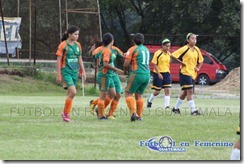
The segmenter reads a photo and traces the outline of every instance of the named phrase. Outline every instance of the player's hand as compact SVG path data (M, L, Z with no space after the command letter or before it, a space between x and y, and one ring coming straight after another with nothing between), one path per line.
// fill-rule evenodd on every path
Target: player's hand
M198 72L199 70L199 68L197 67L195 67L195 71Z
M116 72L118 75L123 75L124 73L124 71L120 69L117 69Z
M159 79L163 80L163 78L162 74L159 73L158 75Z
M60 84L61 82L61 75L57 75L56 80L57 84Z
M86 78L86 73L84 71L82 74L82 78L85 82Z
M89 52L92 56L92 53L95 49L95 47L96 49L95 44L90 48Z

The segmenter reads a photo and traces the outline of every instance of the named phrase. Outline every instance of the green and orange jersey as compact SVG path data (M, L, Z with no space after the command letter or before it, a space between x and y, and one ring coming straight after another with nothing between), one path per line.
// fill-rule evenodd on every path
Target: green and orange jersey
M77 73L79 70L79 65L78 58L81 56L82 52L82 48L80 43L78 42L76 42L72 45L71 45L66 41L64 41L59 44L58 49L56 53L56 57L57 56L61 57L61 69L62 71L66 71L72 73Z
M197 71L196 73L195 68L199 63L202 63L204 59L203 58L202 54L199 48L196 46L192 49L187 46L189 45L186 45L184 46L172 53L172 57L173 56L177 58L182 61L182 62L186 64L186 66L181 66L181 73L189 76L193 78L191 79L195 79L197 75Z
M94 50L93 55L95 58L100 60L99 68L103 73L108 71L108 73L114 73L114 71L105 69L104 67L103 69L103 62L105 61L109 63L110 65L115 66L115 62L117 57L122 58L124 57L123 52L118 48L114 46L113 45L111 49L101 46L99 47L98 47ZM110 60L107 60L108 54L110 54L109 59Z
M160 50L157 50L154 54L153 58L151 62L156 65L158 66L158 70L160 73L164 73L169 72L170 74L170 69L171 53L169 51L165 52L161 50L163 49L158 49ZM157 73L155 69L154 68L153 72Z
M149 65L149 61L150 55L149 51L145 46L141 44L142 45L136 45L130 48L127 52L125 58L130 60L131 62L131 73L142 74L150 74Z

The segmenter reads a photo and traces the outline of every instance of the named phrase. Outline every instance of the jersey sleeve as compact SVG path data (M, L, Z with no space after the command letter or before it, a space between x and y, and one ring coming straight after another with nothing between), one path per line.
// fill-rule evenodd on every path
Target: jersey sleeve
M133 56L133 54L135 50L137 47L138 46L134 46L130 48L127 52L125 57L126 59L130 59L131 60Z
M77 44L79 48L80 54L78 55L82 56L82 47L80 43L78 41Z
M154 54L151 62L154 64L157 64L157 59L159 52L160 51L156 51Z
M188 47L186 46L184 46L180 48L172 53L172 56L176 58L179 58L181 55L182 54L186 51Z
M204 60L204 59L200 50L197 46L196 49L198 52L198 61L197 62L198 64L203 62Z
M124 58L125 57L124 54L118 47L112 46L112 50L113 49L116 51L117 55L117 57Z
M64 49L67 44L64 40L63 42L60 43L58 47L58 49L56 53L56 56L58 56L62 57L63 53L63 51Z
M102 53L103 46L99 46L101 47L98 47L93 51L92 56L97 59L100 58L100 57Z

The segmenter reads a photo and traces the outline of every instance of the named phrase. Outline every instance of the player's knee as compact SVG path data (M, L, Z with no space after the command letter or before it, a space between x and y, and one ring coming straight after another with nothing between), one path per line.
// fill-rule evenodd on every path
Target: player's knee
M114 98L115 100L119 100L121 96L120 92L119 94L118 92Z

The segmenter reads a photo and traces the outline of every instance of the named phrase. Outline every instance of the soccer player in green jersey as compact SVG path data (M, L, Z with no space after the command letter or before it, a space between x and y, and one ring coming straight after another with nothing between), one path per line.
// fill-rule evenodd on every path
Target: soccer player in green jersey
M121 84L121 82L118 75L114 72L113 71L112 79L114 83L116 94L114 98L110 98L112 97L108 91L108 95L106 97L104 106L105 110L106 108L110 103L111 101L110 109L106 116L107 118L111 119L115 119L114 113L118 105L119 100L123 91ZM114 66L114 63L117 58L124 58L124 53L118 48L114 46L112 46L111 51L112 51L111 64L112 65ZM94 58L98 59L101 57L102 51L105 48L102 46L98 47L93 51L93 54ZM95 106L97 105L98 101L98 99L94 100L91 100L90 103L90 112L93 113L94 113ZM114 86L109 86L112 87Z
M57 77L56 79L57 83L63 82L63 85L64 89L67 89L67 95L64 107L62 114L63 121L68 122L70 121L70 113L72 109L73 100L77 91L76 86L78 79L79 65L82 70L82 74L84 81L86 78L86 73L84 67L82 57L81 59L82 48L79 42L77 42L79 35L79 33L80 29L76 26L70 26L67 31L67 39L61 42L56 53L57 59Z
M110 97L112 100L115 96L116 95L114 82L113 77L115 71L118 74L122 74L124 73L123 70L114 67L113 61L113 57L112 48L114 41L113 35L109 33L107 33L103 35L103 44L102 51L100 56L100 60L99 71L97 76L99 87L100 92L100 96L98 102L98 118L101 119L107 119L107 118L104 114L105 106L105 102L107 95L108 92Z
M203 61L203 57L200 50L199 49L196 45L197 40L197 36L196 35L192 33L188 33L186 37L187 44L174 52L172 54L173 57L178 59L182 61L185 65L181 65L180 70L180 81L181 89L183 90L182 94L178 98L176 103L172 110L175 114L180 114L180 110L179 108L185 98L187 98L187 100L191 110L191 115L195 116L196 115L200 115L200 112L196 109L195 104L193 98L193 93L194 95L193 89L197 73L200 69L202 65Z
M144 37L142 33L138 33L133 36L133 40L135 44L134 46L133 46L127 51L124 63L124 67L128 68L131 64L130 72L125 91L126 102L128 107L130 111L131 121L141 120L142 119L144 103L142 96L149 82L150 76L149 64L149 60L150 54L148 49L143 45L144 41ZM133 95L134 93L135 97Z

